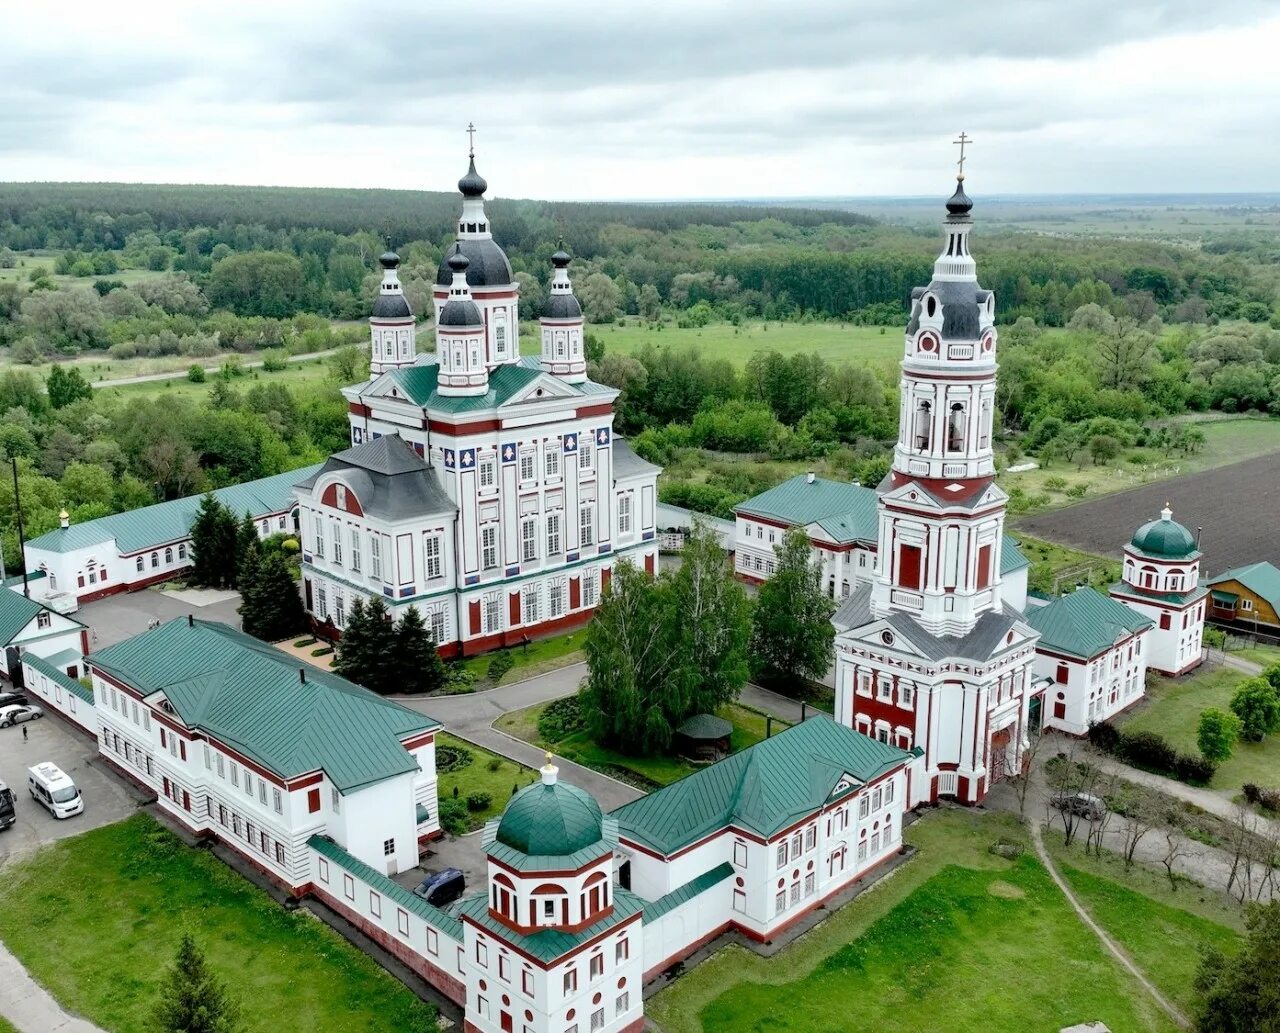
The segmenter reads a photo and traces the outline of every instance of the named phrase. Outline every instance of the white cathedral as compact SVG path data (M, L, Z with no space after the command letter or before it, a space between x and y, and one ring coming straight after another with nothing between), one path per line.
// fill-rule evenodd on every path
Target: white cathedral
M655 525L657 467L639 458L613 431L615 390L587 378L583 316L569 277L570 256L560 249L550 257L555 272L540 319L541 353L537 358L520 357L519 290L506 255L494 240L482 199L488 184L476 171L473 152L469 169L458 185L463 199L456 240L440 265L434 293L436 352L418 354L415 316L398 281L398 255L382 255L383 279L372 313L370 379L346 388L352 447L331 457L314 475L297 485L306 607L316 621L341 630L355 597L383 596L393 613L416 605L445 655L473 654L587 622L619 558L656 573L658 552Z

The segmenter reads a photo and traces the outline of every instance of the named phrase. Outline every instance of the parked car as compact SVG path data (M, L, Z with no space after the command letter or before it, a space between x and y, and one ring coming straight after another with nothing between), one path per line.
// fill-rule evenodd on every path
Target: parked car
M465 890L465 877L461 870L454 868L448 868L427 877L413 892L434 906L443 907L459 898Z
M43 717L45 712L41 707L30 705L11 705L0 708L0 727L7 727Z
M24 692L17 690L0 692L0 709L12 705L28 705L30 701L28 697Z
M1089 794L1079 792L1071 794L1056 794L1052 801L1054 807L1062 811L1066 811L1090 821L1098 821L1106 812L1106 807L1104 801L1097 797Z
M4 782L0 780L0 830L6 829L13 825L16 820L15 797L13 791Z

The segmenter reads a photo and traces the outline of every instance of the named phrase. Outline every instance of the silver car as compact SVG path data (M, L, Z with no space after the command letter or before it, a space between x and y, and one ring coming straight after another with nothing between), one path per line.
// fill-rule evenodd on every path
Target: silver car
M43 717L44 711L41 707L32 705L11 705L0 708L0 727L8 727Z

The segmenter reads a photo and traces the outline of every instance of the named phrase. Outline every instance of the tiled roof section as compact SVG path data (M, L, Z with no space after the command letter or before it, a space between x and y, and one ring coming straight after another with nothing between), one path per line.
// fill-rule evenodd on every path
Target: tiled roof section
M1001 562L1001 576L1029 566L1030 562L1021 550L1018 542L1006 533L1002 539Z
M613 906L611 912L603 918L575 932L549 928L530 934L518 933L490 914L487 895L482 894L466 898L454 906L455 911L504 941L513 944L540 961L551 962L577 947L622 924L644 908L644 902L634 894L617 886L612 892Z
M848 597L844 599L831 618L832 623L840 632L863 626L871 622L870 602L872 586L869 582L854 587Z
M93 705L94 701L92 689L85 686L76 679L71 677L47 660L27 651L22 657L23 662L27 664L88 704Z
M183 722L239 750L284 779L321 769L340 790L350 790L418 769L415 759L402 747L401 738L438 727L435 721L327 672L303 664L273 647L222 624L181 618L91 654L91 664L148 694L162 692Z
M612 445L613 476L615 480L645 475L656 475L661 472L662 468L638 456L626 441L619 437L613 437Z
M105 543L114 539L120 553L132 553L186 538L203 496L194 495L53 530L28 542L30 548L64 553ZM293 504L292 487L320 469L317 464L311 466L234 486L214 490L213 494L239 518L248 510L254 517L288 511Z
M439 394L437 390L438 367L432 355L427 360L412 366L394 370L387 374L413 403L433 410L454 413L497 408L503 405L543 374L537 357L525 357L514 363L500 364L489 374L487 393L474 396L448 396ZM568 385L580 394L577 385Z
M328 837L315 834L308 841L308 846L324 857L343 868L355 878L359 879L386 898L432 925L440 932L461 944L464 940L461 922L353 856Z
M1211 585L1217 585L1227 581L1236 580L1256 595L1270 603L1274 609L1280 610L1280 570L1270 563L1265 561L1230 569L1206 581Z
M10 642L45 608L39 603L26 597L19 591L9 590L0 590L0 648Z
M1089 586L1027 611L1026 621L1041 634L1040 645L1044 648L1088 660L1110 648L1120 639L1152 626L1153 622L1128 606L1102 595Z
M620 835L668 855L704 837L732 825L767 838L820 808L828 799L845 772L864 783L907 761L909 754L863 735L824 716L816 716L610 813L619 823Z
M366 514L394 522L423 515L456 514L457 508L440 484L435 471L415 450L396 434L381 437L332 455L315 474L298 485L298 489L311 490L322 475L337 473L355 494Z
M800 474L742 503L735 510L744 515L757 515L800 526L817 523L837 542L860 540L875 541L877 533L877 492L871 488L820 478L808 481L807 475Z
M645 905L644 916L646 921L652 922L685 903L689 902L734 875L733 865L726 861L652 902Z

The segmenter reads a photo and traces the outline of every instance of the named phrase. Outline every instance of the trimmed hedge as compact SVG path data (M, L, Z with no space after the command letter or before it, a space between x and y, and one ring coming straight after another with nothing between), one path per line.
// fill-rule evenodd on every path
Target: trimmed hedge
M1181 753L1163 737L1153 732L1127 733L1104 720L1091 725L1088 732L1089 741L1097 749L1135 767L1194 785L1207 785L1217 771L1214 763L1198 755Z

